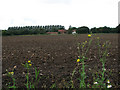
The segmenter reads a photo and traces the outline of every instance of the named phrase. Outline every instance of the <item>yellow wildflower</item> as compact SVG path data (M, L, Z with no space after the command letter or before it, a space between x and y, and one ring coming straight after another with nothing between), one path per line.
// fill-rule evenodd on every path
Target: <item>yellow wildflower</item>
M84 42L87 43L87 41Z
M28 63L32 62L30 61L29 59Z
M32 66L32 64L29 64L29 66Z
M91 37L90 33L89 35L88 33L88 37Z
M9 72L9 74L13 75L15 73L13 72Z
M77 62L80 62L80 59L77 59Z

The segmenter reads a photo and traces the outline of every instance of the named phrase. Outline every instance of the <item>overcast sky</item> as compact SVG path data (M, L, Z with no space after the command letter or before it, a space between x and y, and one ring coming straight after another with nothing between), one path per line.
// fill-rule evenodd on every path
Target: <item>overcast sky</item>
M118 25L118 1L120 0L0 0L0 29L7 29L8 27L15 26L20 26L47 25L64 25L66 29L70 26L69 25L77 27L83 26L87 26L91 28L94 27L100 27L104 26L115 27Z

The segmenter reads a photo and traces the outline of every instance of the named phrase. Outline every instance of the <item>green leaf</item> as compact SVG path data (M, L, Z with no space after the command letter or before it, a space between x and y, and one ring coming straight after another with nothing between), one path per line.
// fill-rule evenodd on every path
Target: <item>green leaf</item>
M56 86L55 82L54 84L52 84L50 88L55 88Z

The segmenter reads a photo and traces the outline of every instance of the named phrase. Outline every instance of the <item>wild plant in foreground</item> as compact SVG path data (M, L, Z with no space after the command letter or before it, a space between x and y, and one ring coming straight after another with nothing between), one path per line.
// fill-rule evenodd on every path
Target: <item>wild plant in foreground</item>
M29 73L30 69L31 67L32 69L32 62L30 61L26 62L28 63L22 64L27 70L26 79L27 79L27 83L25 85L27 89L31 88L35 88L36 83L38 83L42 77L39 77L40 73L40 70L37 71L37 68L35 66L35 80L34 82L32 77L32 82L29 81L29 77L30 71Z
M107 88L106 83L104 83L105 79L105 74L106 70L105 66L106 58L108 54L108 49L111 43L108 41L105 42L102 46L101 48L100 41L99 37L97 37L97 43L99 50L98 48L99 52L99 60L101 61L102 65L102 71L100 72L101 74L101 80L99 77L97 78L98 86L101 86L101 88ZM104 48L105 50L103 53L101 49Z
M96 72L97 78L94 77L94 73L93 76L92 74L93 78L94 81L92 86L88 83L87 85L85 82L86 77L85 68L85 63L84 61L89 58L86 57L86 56L92 42L92 39L89 40L88 46L86 50L84 50L84 48L87 43L87 41L83 42L82 44L78 43L78 53L79 55L77 61L78 64L77 67L76 66L72 73L71 80L71 85L73 89L74 87L73 80L72 80L74 75L76 71L76 70L80 64L81 61L82 67L83 68L79 69L80 77L78 78L80 82L79 88L85 88L87 87L98 88L102 87L100 88L105 88L109 87L109 88L113 86L109 84L108 87L106 83L104 83L105 79L105 71L106 73L105 65L106 57L108 56L107 52L108 54L108 49L110 45L110 42L107 41L101 46L104 47L105 51L104 49L104 52L102 52L100 44L100 40L98 36L97 39L97 40L98 50L99 60L101 61L102 65L102 71L100 72L101 76L99 76ZM80 47L81 49L81 54L80 51ZM84 51L86 52L83 52Z
M7 74L8 76L12 78L13 82L13 85L12 86L8 85L9 87L7 88L13 88L13 89L17 88L16 85L15 78L13 77L14 73L14 71L10 72L9 73L7 69L6 68ZM11 82L8 83L11 84Z
M82 53L82 56L80 55L80 52L79 52L79 58L81 60L81 63L82 63L82 70L81 69L79 69L80 77L78 79L80 82L79 88L86 88L85 78L86 79L85 67L86 66L84 61L87 59L86 55L88 51L92 42L92 39L89 41L89 43L88 43L88 48L87 48L85 53ZM82 52L84 50L84 48L87 43L87 41L86 41L81 44L81 47L82 47ZM80 45L78 46L80 50ZM78 51L80 51L78 50ZM79 64L78 65L79 65Z
M27 89L32 88L34 88L34 84L32 84L29 80L29 70L31 66L32 66L31 61L26 62L28 63L22 64L27 70L26 79L27 79L27 83L25 85ZM33 77L32 80L33 82Z
M40 73L40 70L37 71L37 68L35 66L35 79L34 84L32 84L33 80L33 79L32 77L32 82L29 81L29 73L30 75L29 71L30 67L31 69L32 63L31 61L26 62L28 63L22 64L26 69L27 67L27 74L26 75L27 83L25 84L26 88L35 88L35 84L39 81L41 77L39 79L38 77Z
M86 55L89 49L92 42L92 39L91 39L88 44L88 48L87 48L85 53L83 53L84 48L87 43L87 41L83 42L82 44L78 43L78 51L79 55L77 60L77 64L78 63L76 68L73 70L71 78L71 84L72 88L74 88L73 79L72 81L75 71L76 73L76 69L80 66L80 61L82 64L82 70L79 68L80 77L78 79L80 82L79 88L86 88L85 78L86 80L85 66L86 66L84 61L87 59ZM82 53L80 53L80 48L82 48Z

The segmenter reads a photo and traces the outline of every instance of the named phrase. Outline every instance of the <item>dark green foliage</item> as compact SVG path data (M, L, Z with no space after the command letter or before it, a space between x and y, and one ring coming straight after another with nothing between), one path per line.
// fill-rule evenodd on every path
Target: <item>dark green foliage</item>
M39 34L45 34L47 32L56 32L60 29L64 29L64 26L58 25L48 25L50 26L46 25L48 26L31 26L17 27L9 27L8 30L3 30L2 33L3 36L12 35L26 35Z
M120 23L116 28L116 32L120 33Z
M79 34L90 33L89 30L89 28L85 26L84 26L77 28L77 31L75 31Z
M2 30L2 34L3 36L7 35L7 34L6 30Z
M68 30L68 34L72 34L72 31L78 29L76 27L72 27L70 26Z
M58 28L54 27L52 30L52 32L58 32Z
M104 26L104 27L95 28L97 27L91 28L91 32L94 33L118 33L118 29L116 28L112 28Z
M59 31L58 34L61 34Z
M68 34L72 34L72 29L69 29L68 32Z
M93 28L91 28L91 32L94 33L98 33L97 28L95 27Z

